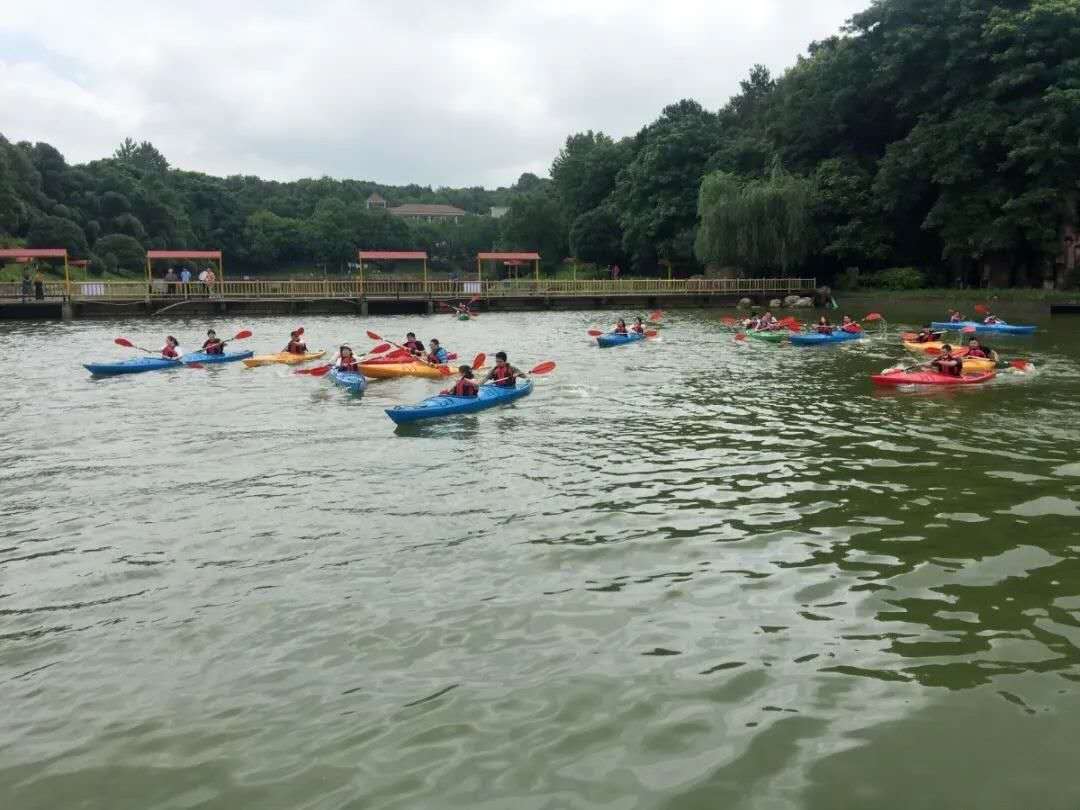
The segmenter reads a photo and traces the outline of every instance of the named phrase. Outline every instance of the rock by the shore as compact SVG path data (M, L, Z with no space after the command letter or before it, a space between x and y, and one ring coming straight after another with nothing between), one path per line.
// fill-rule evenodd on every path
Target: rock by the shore
M782 304L781 299L771 299L769 303L770 309L777 309L781 308Z
M739 301L737 305L739 309L749 309L752 305L751 299L747 297L742 297Z
M813 298L809 297L800 297L797 301L794 306L797 308L812 308L814 304Z
M798 306L798 301L800 300L800 296L796 295L787 295L783 300L783 307L790 308Z

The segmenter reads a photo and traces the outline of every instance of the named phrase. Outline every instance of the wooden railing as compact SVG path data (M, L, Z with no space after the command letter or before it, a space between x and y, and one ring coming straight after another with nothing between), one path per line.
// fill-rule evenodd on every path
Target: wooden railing
M602 297L656 295L734 295L759 293L785 295L812 291L816 286L815 278L713 278L673 279L631 278L615 280L479 280L364 279L353 278L328 280L257 280L217 282L209 288L201 283L167 283L163 281L73 281L70 285L70 298L75 301L129 302L149 299L175 301L187 299L236 300L300 300L373 298L438 299L529 297ZM45 298L56 300L67 296L67 287L63 281L45 282ZM21 284L0 282L0 299L21 299Z

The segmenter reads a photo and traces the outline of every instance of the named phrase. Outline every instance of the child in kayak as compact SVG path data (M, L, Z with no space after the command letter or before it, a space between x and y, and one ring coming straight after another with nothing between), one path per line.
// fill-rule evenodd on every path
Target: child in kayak
M166 337L165 346L161 349L161 354L164 359L178 360L184 355L176 338L170 335Z
M613 331L614 334L627 334L628 330L627 325L624 319L620 318L617 322Z
M957 310L949 310L949 321L954 323L959 322L965 321L967 319Z
M934 332L930 324L926 324L916 335L913 342L918 343L922 343L933 342L939 337L939 333Z
M460 365L458 371L461 376L452 388L442 391L442 395L461 397L474 397L478 396L479 390L478 384L475 382L472 368L467 365Z
M928 364L941 374L959 377L962 375L962 358L953 355L953 350L950 344L944 344L940 355Z
M862 331L862 327L857 322L853 321L850 317L845 315L842 319L840 329L845 332L854 334Z
M350 373L360 373L359 364L353 353L351 347L347 345L341 345L338 354L334 359L333 364L334 368L341 372Z
M824 315L820 317L816 327L816 332L820 334L831 334L834 330L827 317Z
M495 354L496 364L481 382L484 383L493 382L496 386L503 387L516 387L516 378L520 376L527 379L528 375L509 364L506 352L500 351Z
M207 338L202 345L202 351L207 355L220 355L224 354L225 343L216 337L215 330L211 329L207 331Z
M644 325L641 317L636 317L635 322L632 328L632 332L639 334L644 334L645 332Z
M415 333L409 332L403 345L406 350L416 357L422 357L425 352L425 347L423 343L417 339Z
M442 347L438 339L432 338L429 343L429 350L426 358L429 363L437 365L445 364L449 358L447 351Z
M966 356L973 358L997 359L997 354L988 346L983 345L979 339L975 337L971 337L967 344L966 351Z
M770 311L766 311L761 317L756 328L760 331L772 331L780 328L777 321Z
M307 354L307 344L301 340L301 334L299 330L295 330L290 333L290 341L282 352L292 354Z
M996 316L991 313L988 313L982 322L987 325L1005 324L1004 320Z

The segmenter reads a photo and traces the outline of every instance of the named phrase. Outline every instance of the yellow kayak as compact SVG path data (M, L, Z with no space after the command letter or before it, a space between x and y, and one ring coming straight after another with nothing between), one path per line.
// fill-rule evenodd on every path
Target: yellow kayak
M409 376L436 379L441 379L449 374L442 373L438 367L418 362L409 362L405 363L383 363L359 364L360 371L366 378L391 378Z
M923 343L903 341L904 347L910 351L917 353L937 353L941 351L944 343L940 341L923 342ZM963 350L962 346L955 344L951 344L955 350Z
M296 365L320 358L325 354L325 351L302 354L295 354L284 352L266 355L259 355L243 360L244 365L250 368L275 364Z

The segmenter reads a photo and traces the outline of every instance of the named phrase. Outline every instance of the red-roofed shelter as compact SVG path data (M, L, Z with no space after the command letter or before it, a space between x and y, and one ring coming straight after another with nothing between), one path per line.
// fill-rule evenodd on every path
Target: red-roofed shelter
M177 260L181 259L212 260L217 262L219 270L219 281L224 281L222 254L221 250L149 250L146 255L147 279L149 283L152 279L152 262L156 260Z
M423 265L423 278L426 290L427 276L427 266L428 254L424 251L396 251L374 250L359 250L358 255L360 271L360 282L362 288L363 280L363 261L421 261Z
M34 258L60 258L64 259L65 289L70 297L70 282L68 252L63 248L15 248L13 249L0 249L0 258L9 258L14 259L16 263L27 263Z
M539 265L541 257L538 252L484 252L477 254L478 279L482 281L483 263L488 262L502 262L511 266L517 266L532 261L534 268L534 278L539 281Z

